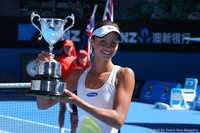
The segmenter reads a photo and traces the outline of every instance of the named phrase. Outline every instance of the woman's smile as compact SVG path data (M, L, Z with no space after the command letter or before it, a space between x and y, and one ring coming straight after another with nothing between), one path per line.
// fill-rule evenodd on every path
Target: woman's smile
M112 52L110 51L111 52L106 51L102 51L103 54L107 55L111 55Z

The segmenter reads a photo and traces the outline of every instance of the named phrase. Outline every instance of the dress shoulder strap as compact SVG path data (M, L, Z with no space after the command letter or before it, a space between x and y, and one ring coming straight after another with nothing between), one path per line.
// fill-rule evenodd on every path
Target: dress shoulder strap
M117 65L115 65L108 79L108 83L112 84L114 87L115 85L116 76L118 71L121 67Z

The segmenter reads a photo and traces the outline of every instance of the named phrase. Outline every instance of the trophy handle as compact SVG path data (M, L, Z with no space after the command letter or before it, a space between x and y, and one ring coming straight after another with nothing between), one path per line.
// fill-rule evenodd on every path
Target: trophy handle
M40 30L38 26L37 27L33 21L34 17L38 17L38 21L40 22L40 18L41 19L39 15L37 14L34 13L36 12L32 12L31 17L31 21L33 26L39 30L41 35L42 35L42 31Z
M66 31L71 28L74 24L74 15L72 13L71 16L67 16L65 19L65 23L66 23L68 18L72 19L72 24L63 31L64 34L65 32Z

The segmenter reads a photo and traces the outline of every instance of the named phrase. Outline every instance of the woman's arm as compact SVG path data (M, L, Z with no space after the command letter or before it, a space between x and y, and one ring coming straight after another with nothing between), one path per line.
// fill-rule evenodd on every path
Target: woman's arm
M37 105L38 109L43 110L45 110L51 107L59 102L59 100L51 97L39 97L38 95L37 100Z
M109 125L118 129L122 126L126 118L129 108L134 88L135 82L134 72L129 68L121 68L118 72L116 80L116 91L114 99L113 108L113 110L101 108L96 107L82 100L72 93L66 90L64 92L71 96L68 98L70 99L61 99L62 102L69 102L75 104L95 117L105 123Z

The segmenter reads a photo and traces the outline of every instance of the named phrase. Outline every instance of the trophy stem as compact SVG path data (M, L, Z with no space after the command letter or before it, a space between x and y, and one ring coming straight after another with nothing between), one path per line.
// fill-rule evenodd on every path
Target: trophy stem
M50 44L49 49L51 51L49 51L51 54L51 60L53 60L52 53L53 55L53 48L55 48L51 45Z

